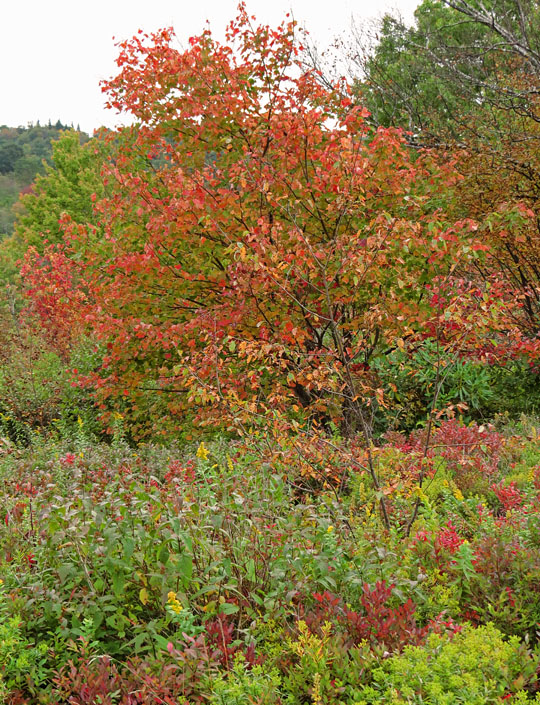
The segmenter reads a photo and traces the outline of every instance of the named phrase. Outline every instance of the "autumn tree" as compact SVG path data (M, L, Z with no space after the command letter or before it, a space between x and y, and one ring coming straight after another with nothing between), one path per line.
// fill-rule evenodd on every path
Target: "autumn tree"
M399 129L370 127L367 111L345 96L351 87L324 88L314 73L305 70L299 56L301 45L293 23L277 28L257 27L241 6L239 17L228 28L226 45L218 43L208 31L191 40L187 51L176 50L170 29L121 43L118 76L104 85L111 107L133 115L136 124L109 137L116 147L106 169L111 194L94 200L104 237L96 242L93 228L67 227L65 248L85 255L72 259L84 284L85 302L76 302L86 322L108 347L102 368L82 382L93 383L102 402L113 394L131 401L133 423L140 433L151 418L155 432L161 433L171 422L179 427L187 410L195 408L201 423L225 424L240 430L259 422L301 429L336 427L346 434L369 433L370 414L381 395L370 365L373 356L430 336L441 346L460 351L479 347L488 294L456 277L457 265L477 258L485 248L476 241L474 222L450 222L443 210L446 190L455 183L453 164L437 168L428 154L411 154ZM51 284L33 276L33 296Z

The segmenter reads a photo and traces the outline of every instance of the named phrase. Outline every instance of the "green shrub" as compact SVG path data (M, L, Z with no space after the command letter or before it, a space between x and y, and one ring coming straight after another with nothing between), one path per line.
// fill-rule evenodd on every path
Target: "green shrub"
M0 339L0 407L6 417L5 421L13 420L17 427L22 425L32 428L42 428L48 425L54 417L60 402L62 391L66 384L66 374L65 363L45 338L31 331L29 327L22 326L18 329L3 330ZM20 441L18 437L11 437L14 442Z
M5 608L3 595L0 591L0 696L4 696L15 688L27 687L34 692L46 679L48 673L46 665L48 647L45 643L35 644L27 640L23 632L21 619L18 615L9 617Z
M261 666L257 665L250 669L246 668L245 660L241 656L236 658L235 663L231 671L218 677L209 684L212 692L209 702L213 705L276 705L280 702L278 690L281 680L279 674L276 669L266 670Z
M430 636L424 646L408 646L401 655L389 659L379 668L373 671L373 685L363 688L361 697L354 705L371 705L378 703L397 705L487 705L502 702L505 695L518 692L535 682L538 660L516 636L507 640L492 624L475 628L468 626L452 638L435 633Z
M493 384L494 370L490 367L471 360L460 359L446 354L438 355L436 342L426 341L421 347L413 352L397 349L388 355L382 356L374 361L373 366L385 391L385 398L388 405L378 421L382 431L387 428L411 430L424 421L431 407L439 377L441 385L437 400L437 407L441 409L453 405L463 409L465 421L482 418L486 409L491 407L496 400Z

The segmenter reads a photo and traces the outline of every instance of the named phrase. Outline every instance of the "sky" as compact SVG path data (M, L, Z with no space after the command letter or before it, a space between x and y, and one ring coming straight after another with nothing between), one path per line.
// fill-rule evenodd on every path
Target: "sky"
M186 45L189 37L201 33L208 19L213 33L220 38L227 23L236 16L237 0L95 0L85 3L74 0L26 0L22 2L4 2L0 11L0 125L16 126L60 121L64 124L77 126L89 133L101 125L111 127L122 121L113 111L105 110L99 81L115 76L116 70L117 42L131 37L140 29L149 32L171 25L175 30L179 47ZM325 48L338 36L348 32L353 16L357 25L382 15L389 9L397 9L406 19L411 17L418 0L247 0L247 9L262 23L276 25L291 11L299 23L307 28L318 47Z

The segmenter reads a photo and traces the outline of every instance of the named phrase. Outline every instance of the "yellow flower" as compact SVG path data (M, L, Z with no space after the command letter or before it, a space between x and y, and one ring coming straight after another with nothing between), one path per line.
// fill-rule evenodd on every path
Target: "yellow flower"
M332 526L328 526L327 531L329 533L333 532L334 531L334 527Z
M233 471L234 469L234 467L231 459L229 455L227 455L227 464L230 471Z
M80 428L81 427L83 426L83 421L80 416L80 414L77 419L77 422Z
M168 603L171 609L176 613L180 613L183 609L182 605L176 596L176 592L170 591L168 594Z
M204 442L201 442L198 449L196 453L196 456L201 459L206 460L209 454L209 450L204 446Z

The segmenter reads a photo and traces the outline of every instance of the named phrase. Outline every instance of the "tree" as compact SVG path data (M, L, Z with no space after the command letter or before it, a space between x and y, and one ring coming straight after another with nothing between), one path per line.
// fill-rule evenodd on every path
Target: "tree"
M11 143L0 145L0 174L6 174L14 171L17 161L21 159L24 153L22 149L19 145Z
M497 221L499 226L486 236L493 247L493 258L480 270L485 278L494 272L506 278L515 290L515 302L524 301L524 307L514 306L514 312L519 311L520 324L531 337L539 331L540 237L538 226L540 213L540 144L538 91L540 83L540 56L538 43L540 16L538 3L519 0L491 0L485 3L456 0L425 0L415 12L416 24L410 28L398 19L386 17L382 25L379 40L370 54L357 53L365 79L358 84L360 93L372 111L375 123L402 126L411 131L410 140L416 145L428 145L439 150L443 159L449 150L458 157L460 174L464 175L456 202L456 215Z
M462 350L480 343L488 293L466 286L457 275L458 267L480 255L484 247L476 241L472 221L449 222L440 206L454 182L453 163L438 169L427 154L411 154L400 130L369 127L368 112L338 91L322 87L315 73L303 70L294 25L256 28L243 8L227 32L229 44L220 45L208 31L193 39L187 52L175 50L169 29L120 44L119 75L105 85L111 107L133 114L137 124L110 136L112 155L105 173L112 193L94 203L105 237L96 241L93 228L69 227L63 251L77 271L87 299L74 305L109 349L102 368L89 380L103 400L115 394L130 400L140 432L150 417L158 434L168 425L159 408L179 427L186 410L196 407L201 423L225 424L240 430L261 420L297 429L339 427L344 434L369 433L370 414L380 395L369 365L373 356L410 341L434 337L442 347ZM68 281L64 261L49 272L55 286L29 261L33 295L58 289L58 278Z
M63 241L63 223L67 217L78 223L90 224L98 221L94 216L91 195L105 193L100 173L104 157L103 152L104 144L97 138L82 145L78 132L64 132L59 139L52 143L52 165L45 165L45 174L36 177L31 187L20 194L19 202L14 206L16 217L15 233L0 243L0 285L16 284L19 262L31 246L42 256L47 243L58 243Z
M92 194L102 197L105 192L101 174L101 170L105 157L105 145L103 140L97 137L81 144L80 134L74 131L65 131L52 145L52 166L46 166L45 175L38 175L33 184L31 193L23 196L19 204L15 238L20 244L20 255L30 246L35 247L42 254L46 242L52 243L61 242L63 238L62 219L66 215L76 222L89 224L98 222L93 211Z
M487 4L449 0L424 0L415 13L415 24L410 28L400 19L389 15L384 18L371 51L362 46L359 37L354 58L363 76L358 86L377 124L407 127L418 141L432 146L453 143L470 146L481 141L487 150L497 150L500 136L520 128L511 118L522 118L521 129L526 131L530 126L527 119L537 121L538 113L536 97L540 71L540 57L537 40L540 15L537 3L518 0L491 0Z

